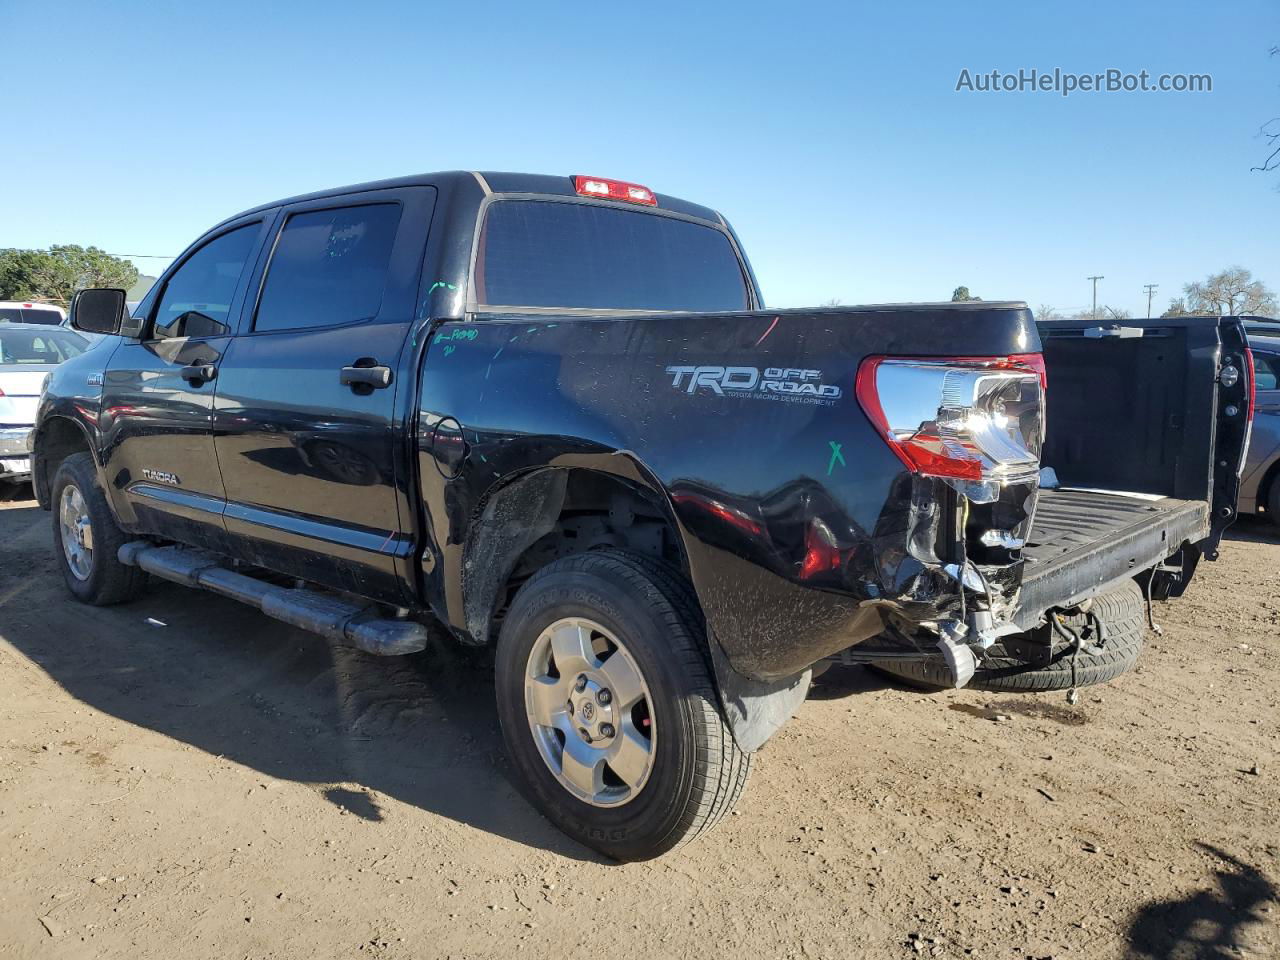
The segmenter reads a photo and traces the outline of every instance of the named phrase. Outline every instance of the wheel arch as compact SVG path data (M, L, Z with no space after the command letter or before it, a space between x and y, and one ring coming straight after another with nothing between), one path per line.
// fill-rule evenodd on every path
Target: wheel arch
M524 580L544 566L565 556L604 547L621 547L656 561L687 584L693 602L703 605L691 574L688 533L680 523L664 487L635 459L614 457L609 460L622 469L601 469L598 465L554 466L531 470L490 491L469 530L462 558L462 592L466 631L472 643L488 644L497 634L507 607ZM709 626L703 635L718 694L735 741L747 752L756 751L789 719L808 693L810 670L775 680L756 680L736 672ZM621 503L609 502L609 522L598 528L590 525L601 518L604 495L616 496ZM637 506L647 509L644 521L638 524L616 514ZM575 524L586 520L586 535L566 536ZM661 530L634 531L657 522Z
M1255 501L1255 513L1261 508L1269 511L1271 507L1271 493L1280 482L1280 450L1278 450L1265 470L1256 488ZM1280 523L1280 517L1271 517L1274 522Z
M47 510L51 507L50 494L53 478L62 462L73 453L88 452L93 459L95 466L100 468L100 460L87 427L78 419L63 415L56 415L45 418L37 429L32 444L32 481L37 500L41 507Z
M487 644L496 636L506 604L523 580L554 559L604 546L623 546L673 565L684 578L690 574L683 532L664 489L632 460L629 469L611 470L595 465L546 466L528 470L497 485L486 494L475 520L470 524L462 555L461 584L466 631L475 644ZM645 528L642 534L632 533L638 525Z

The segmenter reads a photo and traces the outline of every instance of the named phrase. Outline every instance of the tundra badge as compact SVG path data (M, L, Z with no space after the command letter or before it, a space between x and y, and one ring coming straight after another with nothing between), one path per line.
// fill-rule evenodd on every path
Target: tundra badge
M141 471L145 479L150 481L175 486L180 486L180 478L175 474L168 472L155 470L148 468L143 468Z

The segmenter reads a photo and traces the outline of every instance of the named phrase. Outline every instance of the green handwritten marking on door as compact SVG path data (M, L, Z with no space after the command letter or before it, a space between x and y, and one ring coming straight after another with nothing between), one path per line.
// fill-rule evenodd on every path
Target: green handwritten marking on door
M443 352L444 356L448 356L453 353L456 348L454 344L450 344L445 346Z
M842 444L834 441L829 441L829 446L831 450L831 455L826 475L830 476L837 462L843 467L846 463L842 453Z
M474 329L454 328L446 331L442 331L435 336L434 343L438 344L453 341L474 341L478 335L478 330Z
M442 287L451 290L455 290L458 288L453 284L449 283L442 280L438 280L431 286L427 292L429 296L436 289Z

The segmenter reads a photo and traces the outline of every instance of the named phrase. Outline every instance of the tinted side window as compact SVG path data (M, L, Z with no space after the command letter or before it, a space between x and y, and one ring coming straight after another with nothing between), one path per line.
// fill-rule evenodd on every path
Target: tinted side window
M1280 379L1280 355L1254 352L1255 364L1255 389L1259 391L1264 390L1277 390Z
M744 310L748 305L747 286L734 249L725 234L714 228L659 215L585 204L536 201L500 201L489 205L474 271L477 302L490 305L653 310Z
M187 259L169 279L157 306L152 337L157 338L218 336L229 332L229 310L242 272L253 248L261 225L256 223L238 228L216 237Z
M281 232L269 266L254 326L255 330L264 331L337 325L371 319L378 314L386 282L388 267L401 212L399 204L374 204L299 213L290 216Z

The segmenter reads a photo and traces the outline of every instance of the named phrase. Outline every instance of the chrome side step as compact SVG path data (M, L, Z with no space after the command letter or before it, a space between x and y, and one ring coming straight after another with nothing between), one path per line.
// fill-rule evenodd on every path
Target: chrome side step
M313 590L275 586L223 567L224 558L209 551L177 546L155 546L143 540L123 544L118 551L119 562L138 567L155 576L187 586L201 588L256 607L266 615L337 642L348 643L368 653L387 656L411 654L426 649L428 629L417 621L379 618L373 605L364 607Z

